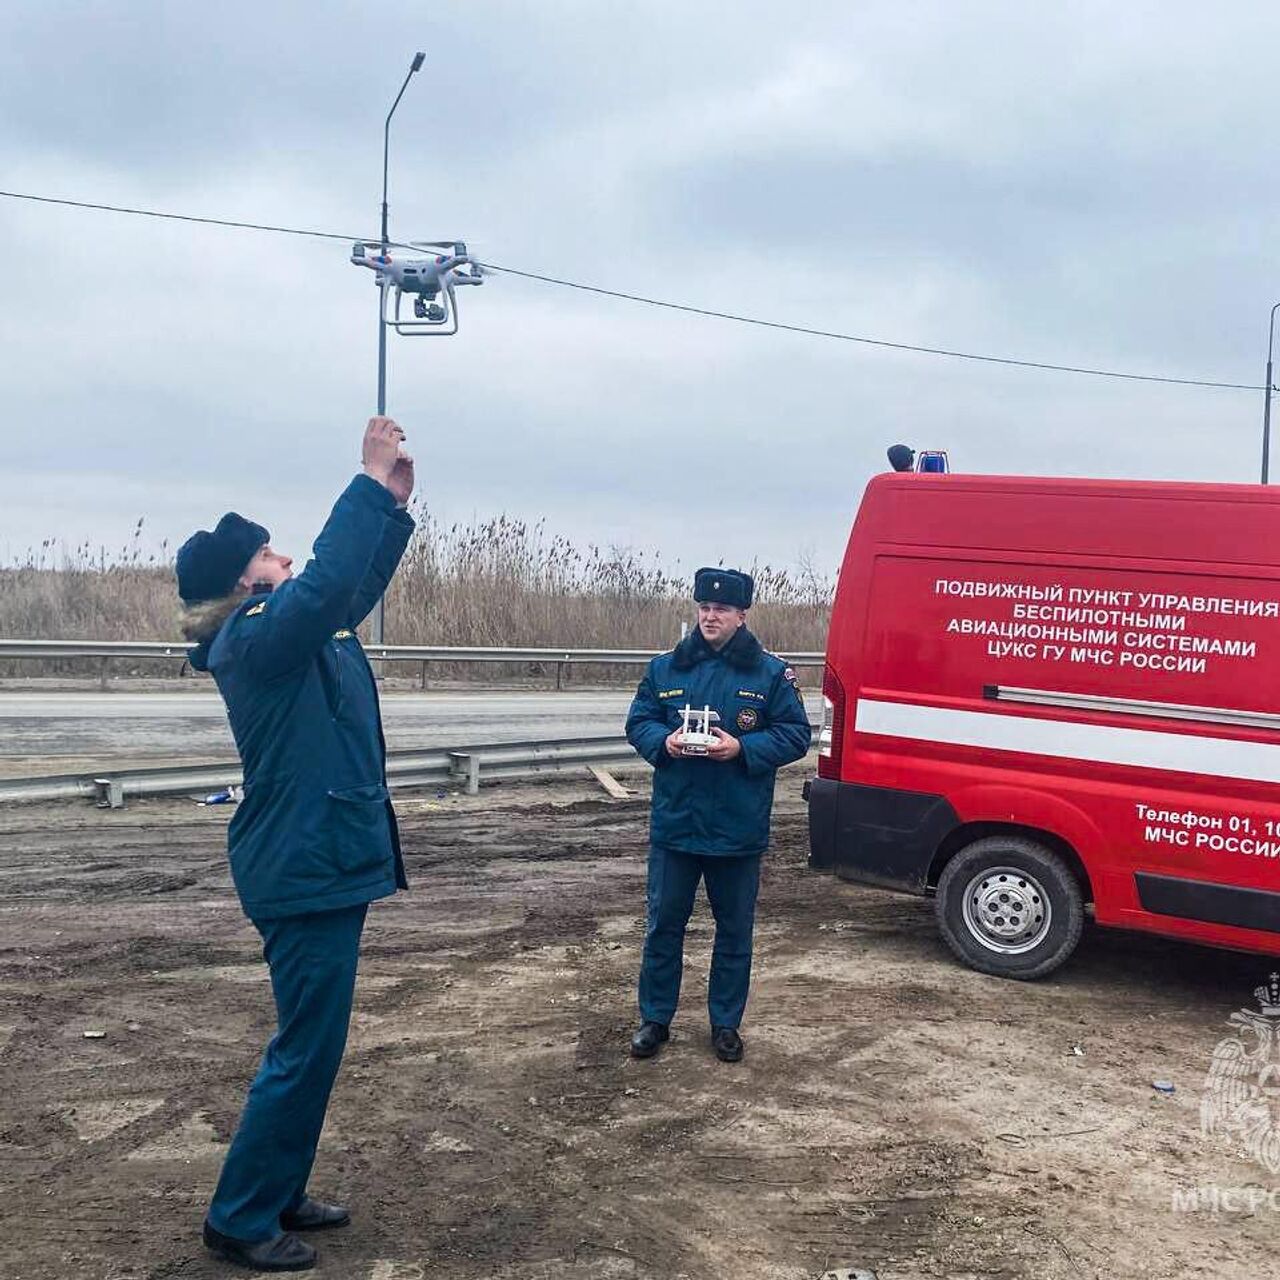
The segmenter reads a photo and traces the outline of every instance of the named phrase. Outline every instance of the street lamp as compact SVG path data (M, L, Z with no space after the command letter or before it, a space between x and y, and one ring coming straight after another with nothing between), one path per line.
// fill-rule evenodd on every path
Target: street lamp
M1265 486L1269 481L1270 423L1270 417L1273 383L1273 358L1274 334L1276 313L1280 306L1278 301L1271 309L1270 315L1268 349L1264 393L1264 413L1262 451L1261 482Z
M387 115L384 127L384 154L380 236L382 256L385 260L389 250L388 206L389 132L391 121L412 76L420 70L426 57L423 51L415 52L411 65ZM384 415L386 410L386 326L383 320L380 295L379 303L377 415ZM384 599L380 597L373 609L371 623L372 642L376 645L384 644Z

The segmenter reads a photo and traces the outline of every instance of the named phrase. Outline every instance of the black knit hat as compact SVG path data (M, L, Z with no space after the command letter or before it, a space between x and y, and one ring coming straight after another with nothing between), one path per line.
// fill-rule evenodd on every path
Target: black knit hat
M694 600L699 603L721 603L744 610L751 606L753 595L753 578L748 574L739 571L720 568L701 568L696 572L694 584Z
M179 595L184 603L189 605L227 595L233 590L245 568L260 549L270 542L270 534L265 528L230 511L221 518L213 531L199 530L184 543L177 553L176 562Z

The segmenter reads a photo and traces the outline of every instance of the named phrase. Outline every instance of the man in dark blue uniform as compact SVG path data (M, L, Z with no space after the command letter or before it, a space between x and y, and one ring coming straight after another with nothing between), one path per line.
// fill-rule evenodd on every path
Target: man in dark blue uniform
M797 681L788 664L766 652L744 624L753 593L753 578L736 570L699 569L694 582L699 624L674 651L651 660L625 724L628 740L654 768L650 837L647 930L638 992L642 1024L631 1039L631 1054L650 1058L669 1037L669 1025L677 1008L683 965L683 940L700 879L704 881L716 924L708 1000L714 1052L723 1061L740 1061L745 1050L738 1030L748 996L754 918L761 859L767 847L776 769L806 755L812 733ZM708 706L720 719L710 730L717 740L700 755L687 755L680 741L685 706L698 710Z
M279 1025L262 1058L204 1224L204 1242L214 1253L261 1272L309 1269L316 1252L294 1232L347 1225L347 1210L309 1198L307 1185L331 1090L345 1046L366 904L407 886L385 774L385 746L374 677L354 630L383 593L415 527L405 508L413 488L413 462L400 448L405 433L388 417L368 424L363 443L363 469L342 492L314 546L313 558L296 578L289 559L271 549L267 530L233 513L185 542L176 559L187 637L198 641L191 665L211 671L224 700L244 769L244 796L229 826L230 871L243 909L263 938Z

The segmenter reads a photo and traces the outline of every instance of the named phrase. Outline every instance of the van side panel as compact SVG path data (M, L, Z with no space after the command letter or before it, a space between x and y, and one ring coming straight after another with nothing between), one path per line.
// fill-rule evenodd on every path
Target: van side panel
M880 883L905 860L916 867L919 841L947 836L938 815L954 813L954 823L1010 823L1050 832L1074 848L1090 878L1098 921L1280 954L1280 568L1280 502L1273 493L1244 486L1198 486L906 476L873 481L851 535L831 627L827 658L845 690L844 736L838 783L855 788L834 801L833 860L840 875ZM904 842L910 856L890 857L896 792L934 816L934 826ZM898 888L925 887L898 873Z

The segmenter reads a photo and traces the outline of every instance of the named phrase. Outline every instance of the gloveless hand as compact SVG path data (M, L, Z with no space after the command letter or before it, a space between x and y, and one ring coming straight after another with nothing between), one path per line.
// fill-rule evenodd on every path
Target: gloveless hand
M717 743L707 748L707 758L715 761L726 762L737 758L741 752L741 744L738 738L717 727L711 726L711 732L717 739Z
M413 458L402 450L400 451L386 485L400 507L406 507L413 492L415 478Z
M389 482L401 453L400 446L405 438L405 433L393 419L385 416L375 416L369 420L364 435L362 450L362 461L364 472L381 484L389 488Z

